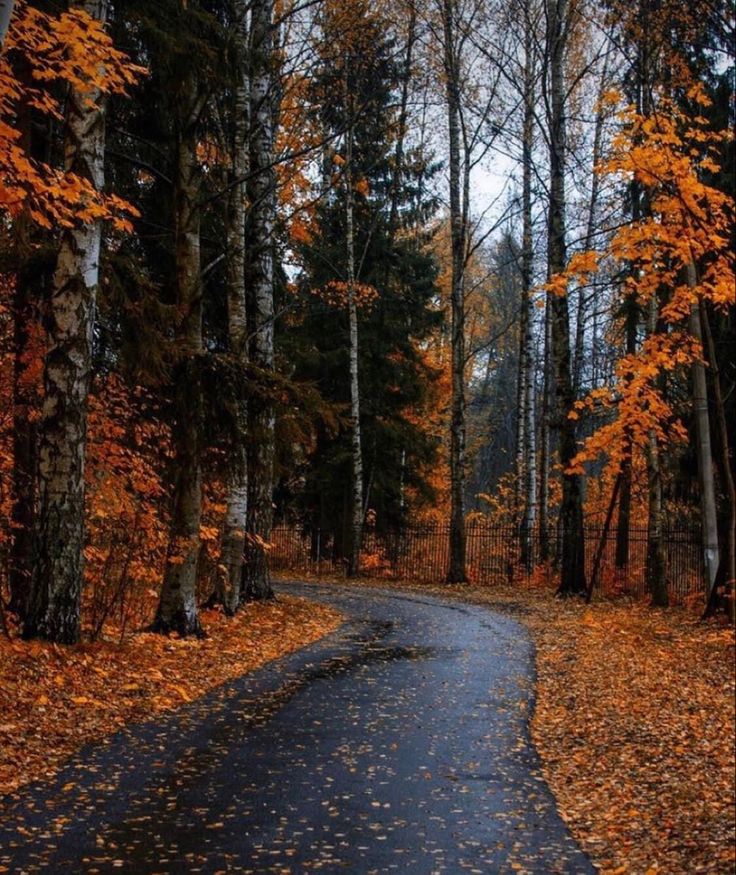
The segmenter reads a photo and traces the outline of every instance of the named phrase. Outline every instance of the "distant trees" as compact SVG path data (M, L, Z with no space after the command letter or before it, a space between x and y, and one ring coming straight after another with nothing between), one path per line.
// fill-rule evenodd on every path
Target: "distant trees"
M396 145L398 117L393 105L407 84L407 71L386 31L387 21L363 4L348 10L336 9L325 19L311 94L323 137L328 143L322 168L328 187L316 206L308 235L297 246L302 272L298 280L298 302L289 335L282 339L282 356L296 362L294 378L314 383L340 416L338 423L319 422L314 442L295 471L304 478L303 487L289 496L290 486L284 477L283 511L287 513L293 507L323 533L323 548L344 559L348 571L357 571L357 547L366 512L370 507L379 527L398 526L404 518L402 487L427 492L422 470L432 460L434 449L410 414L423 398L432 373L423 359L420 346L440 318L432 309L437 269L421 225L434 208L427 191L434 172L420 144L406 133L400 150Z

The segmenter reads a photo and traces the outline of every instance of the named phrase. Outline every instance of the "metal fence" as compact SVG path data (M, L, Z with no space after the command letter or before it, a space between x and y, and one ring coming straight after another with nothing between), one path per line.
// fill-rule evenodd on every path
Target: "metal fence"
M360 574L370 577L435 582L444 580L449 562L449 527L441 525L414 526L387 531L365 526L361 537ZM480 585L491 585L540 575L545 567L553 564L561 533L533 531L524 540L531 561L522 562L522 536L517 526L472 522L466 526L466 564L469 580ZM617 562L616 531L589 526L584 529L587 576L591 574L596 555L600 553L596 589L608 595L628 595L641 597L647 594L646 565L648 534L646 529L632 528L629 532L626 560ZM273 570L342 575L347 572L347 559L331 533L305 527L279 525L272 531L270 557ZM663 537L667 583L671 599L676 603L704 594L705 586L699 530L694 527L666 530ZM549 549L547 563L542 562L545 542Z

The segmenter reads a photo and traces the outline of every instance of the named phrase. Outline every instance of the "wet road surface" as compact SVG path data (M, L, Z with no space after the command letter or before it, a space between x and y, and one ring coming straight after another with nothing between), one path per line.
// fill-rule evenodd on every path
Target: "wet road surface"
M527 722L532 705L533 655L528 635L517 622L479 607L460 605L421 595L345 587L280 584L279 590L331 603L348 615L346 625L323 641L235 681L172 714L132 727L80 752L51 783L26 788L0 807L0 867L0 871L176 873L181 872L344 873L592 873L594 869L576 846L557 813L529 739Z

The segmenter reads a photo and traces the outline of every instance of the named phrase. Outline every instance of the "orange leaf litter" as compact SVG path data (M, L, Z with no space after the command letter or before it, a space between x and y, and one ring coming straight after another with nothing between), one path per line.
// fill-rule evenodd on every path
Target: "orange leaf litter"
M175 708L228 681L313 642L337 628L343 619L335 609L297 598L282 596L275 602L247 605L233 620L215 611L203 611L202 620L209 637L204 640L169 638L149 633L138 633L120 644L103 641L66 648L39 642L25 642L0 636L0 795L9 793L26 783L52 776L61 764L81 746L113 732L123 726Z

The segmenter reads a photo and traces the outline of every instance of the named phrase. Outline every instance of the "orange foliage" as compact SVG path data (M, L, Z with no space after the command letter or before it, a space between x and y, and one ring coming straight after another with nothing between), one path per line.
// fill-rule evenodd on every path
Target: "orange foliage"
M574 419L584 407L614 409L617 416L592 435L574 461L575 469L604 452L617 471L630 440L634 449L643 447L651 432L663 443L684 438L685 432L657 384L662 373L691 365L702 353L686 327L693 306L704 300L721 310L733 305L736 282L734 254L729 247L734 218L734 200L701 180L702 171L716 171L715 150L731 133L709 131L706 118L686 116L671 100L661 98L655 112L647 118L628 108L622 115L624 128L614 141L613 152L600 171L638 182L649 197L650 214L619 229L611 241L607 257L632 265L624 292L644 307L666 287L667 298L659 313L668 330L648 336L635 354L625 356L617 363L614 386L595 390L569 414ZM572 262L565 278L590 274L601 259L598 253L587 253ZM691 99L703 105L708 101L698 86L690 90ZM687 281L694 265L697 272L695 282Z
M62 117L62 108L51 87L62 83L91 96L124 92L144 70L129 62L126 56L114 47L102 24L81 10L73 9L54 16L20 2L13 18L4 53L0 58L0 209L15 217L25 208L34 222L46 228L66 227L99 219L109 220L120 230L130 230L129 216L138 214L131 206L114 195L98 193L89 181L31 158L25 151L21 133L15 125L19 109L24 105L57 119ZM20 81L14 69L14 61L20 58L29 71L30 82Z
M368 310L379 297L379 291L374 287L365 283L354 282L351 289L347 282L334 280L326 283L321 287L309 290L311 294L330 306L339 309L347 308L350 298L350 291L356 307Z
M93 638L102 632L105 622L114 617L123 631L130 625L139 626L148 619L150 590L158 587L163 570L168 540L168 522L166 514L166 492L162 476L164 466L171 454L171 438L168 428L155 416L156 405L144 389L128 389L118 377L112 376L96 383L89 399L86 503L87 545L85 549L85 576L84 623Z

